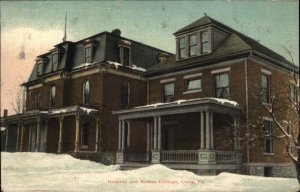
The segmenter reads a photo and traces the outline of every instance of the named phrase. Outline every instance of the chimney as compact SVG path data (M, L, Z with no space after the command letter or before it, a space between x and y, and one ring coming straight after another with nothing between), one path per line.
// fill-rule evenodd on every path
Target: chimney
M167 61L167 59L170 55L166 53L160 53L158 54L158 58L160 62L161 63L163 63L166 59Z
M113 30L112 30L111 34L117 36L121 36L121 30L119 29L115 29Z
M3 117L5 117L5 119L8 115L8 110L6 109L4 109Z

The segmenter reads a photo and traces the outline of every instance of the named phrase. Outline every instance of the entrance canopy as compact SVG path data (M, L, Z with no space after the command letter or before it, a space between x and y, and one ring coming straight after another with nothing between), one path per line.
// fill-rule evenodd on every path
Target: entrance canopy
M237 102L225 99L222 99L209 97L206 98L201 98L186 100L180 100L172 102L166 103L159 103L148 105L135 107L135 108L123 110L113 111L113 115L114 114L118 115L120 120L136 119L141 118L168 115L198 112L204 111L209 112L214 112L228 114L234 116L240 116L241 112L241 108Z

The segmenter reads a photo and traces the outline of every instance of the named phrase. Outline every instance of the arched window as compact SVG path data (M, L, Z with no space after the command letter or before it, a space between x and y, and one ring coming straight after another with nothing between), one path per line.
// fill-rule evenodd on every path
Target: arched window
M84 123L82 127L81 125L81 140L80 144L81 142L81 147L88 147L89 133L89 125L88 123Z
M90 89L90 85L89 81L85 81L83 85L83 102L84 104L88 104L89 102L89 97Z
M125 82L122 84L121 93L121 105L126 106L130 105L129 104L130 87L130 84L127 82Z
M55 86L53 86L50 88L49 99L49 107L54 107L55 106L55 102L56 90Z

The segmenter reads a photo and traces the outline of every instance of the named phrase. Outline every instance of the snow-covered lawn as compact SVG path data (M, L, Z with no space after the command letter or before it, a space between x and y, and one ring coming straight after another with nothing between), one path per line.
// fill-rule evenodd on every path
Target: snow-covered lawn
M223 192L245 191L254 192L279 192L298 191L299 186L296 179L275 178L271 178L248 176L226 173L222 173L217 176L199 176L187 171L180 171L172 170L162 165L154 165L149 167L126 171L120 171L118 165L108 166L89 161L75 159L68 155L60 155L40 153L1 153L1 171L2 191L83 191L92 192L123 191L137 192L144 191L155 191L159 192L172 191L200 192L204 191Z

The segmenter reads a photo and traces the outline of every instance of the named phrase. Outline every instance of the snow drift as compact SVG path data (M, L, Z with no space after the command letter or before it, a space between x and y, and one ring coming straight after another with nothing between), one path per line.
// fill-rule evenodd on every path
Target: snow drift
M127 191L131 192L150 191L157 191L161 192L170 191L183 191L194 192L211 191L218 191L222 192L229 191L269 192L294 191L298 191L298 183L296 179L278 178L271 178L248 176L226 173L222 173L217 176L199 176L187 171L179 171L170 169L162 165L154 165L144 168L127 171L120 171L118 165L107 166L97 163L85 160L79 160L67 155L60 155L40 153L27 153L1 153L1 178L3 191L96 191Z

